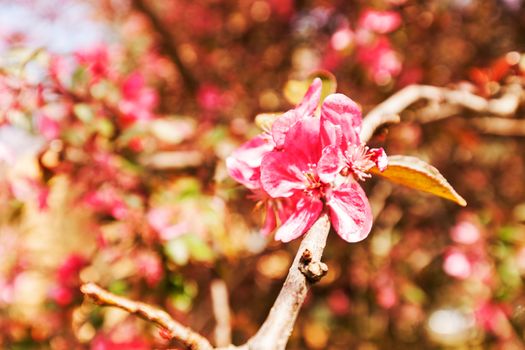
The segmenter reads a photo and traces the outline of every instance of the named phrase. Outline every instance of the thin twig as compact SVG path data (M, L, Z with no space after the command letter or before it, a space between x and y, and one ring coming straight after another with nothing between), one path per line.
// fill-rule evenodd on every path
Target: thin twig
M503 136L525 136L525 119L510 119L506 118L486 117L478 117L471 120L472 125L482 133Z
M98 304L104 306L112 306L120 308L130 313L152 322L156 324L166 331L173 339L178 341L192 350L211 350L213 348L207 339L190 329L177 322L166 312L150 305L145 303L130 300L126 298L118 296L105 290L93 283L87 283L81 286L82 293L91 298Z
M215 343L216 346L227 346L231 344L231 329L230 310L228 296L228 292L226 284L222 279L216 279L211 282L210 288L213 312L216 322L214 333Z
M144 14L149 19L154 30L160 35L160 45L171 59L177 68L188 90L194 93L197 89L198 85L197 81L184 64L181 58L173 36L169 30L167 30L161 19L157 15L145 2L144 0L133 0L133 4L136 10Z
M366 142L370 139L377 128L386 123L391 123L396 121L391 117L399 114L414 103L420 100L427 100L434 103L437 103L441 110L448 116L452 115L456 106L479 113L485 113L500 116L509 116L515 113L523 97L523 88L521 84L517 83L512 83L505 87L502 97L491 99L486 99L468 91L459 89L457 90L446 88L423 85L410 85L397 92L371 110L364 119L360 135L362 140ZM440 119L440 113L436 113L435 118Z

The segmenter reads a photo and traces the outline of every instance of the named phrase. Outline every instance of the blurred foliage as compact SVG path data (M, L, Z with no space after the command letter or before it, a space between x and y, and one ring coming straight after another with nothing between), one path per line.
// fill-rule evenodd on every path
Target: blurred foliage
M453 87L464 85L483 97L497 97L508 78L524 79L525 9L520 0L344 1L234 0L89 1L98 21L113 33L104 43L65 54L26 46L23 33L3 31L0 61L0 347L7 349L170 349L156 328L118 310L99 308L82 300L78 287L82 281L95 281L117 293L164 307L179 320L210 336L214 323L208 289L212 279L222 278L228 285L233 316L234 342L239 343L251 336L260 325L279 290L298 243L280 244L259 234L262 219L253 199L226 175L224 159L240 144L259 131L253 122L256 114L286 111L303 92L312 71L329 70L337 80L337 89L361 104L365 112L402 87L414 83ZM523 349L525 342L523 279L525 268L525 166L523 138L485 135L469 125L468 113L429 123L419 123L416 105L401 115L403 122L371 140L391 154L411 154L427 160L439 169L470 205L466 208L389 184L375 177L365 185L377 217L370 238L358 244L342 244L339 236L331 234L324 256L330 272L311 292L291 339L288 349ZM380 27L369 18L381 13ZM521 106L515 118L523 119Z

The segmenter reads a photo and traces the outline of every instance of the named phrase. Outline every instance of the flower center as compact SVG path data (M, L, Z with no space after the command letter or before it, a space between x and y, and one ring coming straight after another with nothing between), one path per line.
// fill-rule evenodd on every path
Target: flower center
M310 195L321 197L324 193L325 184L321 182L318 174L317 173L316 164L308 164L308 170L302 172L304 177L305 187L304 192Z
M344 153L344 157L346 162L346 166L341 170L340 174L343 176L347 176L352 173L359 180L363 181L368 178L372 175L367 172L377 164L373 161L374 154L369 151L369 147L363 144L361 145L357 145L349 144L347 149Z

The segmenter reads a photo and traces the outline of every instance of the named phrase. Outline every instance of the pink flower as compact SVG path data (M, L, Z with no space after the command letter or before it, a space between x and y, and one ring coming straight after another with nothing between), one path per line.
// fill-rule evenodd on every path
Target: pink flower
M295 211L279 229L276 234L276 239L286 242L301 236L318 218L325 204L330 208L330 217L336 231L344 239L349 242L356 242L366 238L371 229L372 219L370 207L366 196L356 180L368 177L367 171L374 166L384 169L386 165L386 157L382 149L370 150L361 144L358 133L361 125L361 116L358 106L350 99L343 95L334 94L327 97L322 106L320 118L305 118L296 122L287 132L283 149L270 152L263 158L261 169L261 182L265 191L273 198L294 197L297 202Z
M154 229L158 232L159 236L162 240L170 240L190 231L190 225L188 221L184 220L174 223L175 211L168 207L157 207L150 210L147 215L147 220L150 225Z
M158 96L154 90L145 86L145 81L143 76L139 73L133 73L124 80L121 89L122 99L119 103L118 108L123 114L123 123L130 124L140 121L146 121L154 119L153 109L157 106L158 100Z
M43 135L46 139L50 140L55 139L60 135L60 126L58 122L54 119L42 113L37 116L36 120L37 128L41 135Z
M269 134L260 134L247 142L235 151L226 160L227 168L231 177L249 189L255 190L261 188L260 183L260 167L263 156L274 149L275 144Z
M481 234L479 228L474 224L468 221L463 220L456 224L452 229L450 233L451 237L456 243L467 244L473 244L477 242L480 238Z
M93 83L103 78L107 77L110 72L109 69L110 65L109 51L107 47L103 45L99 45L88 49L79 51L75 53L75 57L78 63L87 66L93 78Z
M371 210L366 196L357 181L369 177L368 171L376 166L382 171L386 166L386 155L382 149L370 149L361 143L359 136L361 125L361 113L357 104L342 94L333 94L327 97L321 107L320 118L315 115L320 100L321 80L316 78L310 87L301 103L295 108L287 112L275 121L269 134L262 134L247 142L226 161L231 177L257 193L257 197L267 204L267 218L264 228L265 233L271 231L276 225L276 218L279 217L283 223L275 235L275 239L287 242L303 235L317 219L326 205L330 210L331 221L338 234L348 242L356 242L365 238L370 231L372 222Z
M235 151L226 160L226 165L230 176L238 182L253 191L253 197L258 201L257 206L264 207L265 215L265 219L261 233L266 235L273 231L277 225L277 218L282 222L286 221L295 207L295 204L291 198L285 198L275 199L269 196L262 188L260 180L260 173L261 163L264 156L276 148L282 148L286 135L291 126L300 120L313 115L318 106L321 94L322 81L318 78L313 81L300 104L295 108L285 113L273 123L271 132L258 135L245 143Z
M463 280L468 278L472 275L473 269L472 263L465 254L459 251L453 250L446 254L443 264L443 268L445 272L449 275L458 279Z
M84 50L79 51L75 53L75 57L78 63L87 66L92 76L94 82L106 77L110 74L110 58L109 51L107 47L103 45L99 45L92 48Z
M357 60L365 66L376 83L381 85L389 82L392 77L396 76L401 72L402 64L398 55L392 48L389 39L385 37L379 37L374 43L363 46L360 49L357 56Z
M86 193L83 199L84 204L91 208L95 211L100 213L109 214L118 220L124 219L128 214L129 210L126 204L121 197L117 190L111 187L105 187Z
M358 27L367 30L375 32L379 34L384 34L389 33L395 30L399 27L401 23L401 19L400 15L396 12L392 11L379 11L367 9L360 16L358 23Z

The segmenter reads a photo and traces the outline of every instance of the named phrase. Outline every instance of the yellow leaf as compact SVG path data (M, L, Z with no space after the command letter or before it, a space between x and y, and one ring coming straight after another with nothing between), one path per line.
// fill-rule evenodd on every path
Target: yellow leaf
M317 77L322 80L322 88L320 102L321 104L327 96L336 92L337 86L337 82L335 76L331 72L324 70L318 70L310 75L308 80L310 83Z
M460 196L440 173L437 169L425 162L415 157L395 155L388 157L388 167L381 173L375 166L371 171L372 173L386 178L391 181L414 189L433 194L452 201L462 206L466 206L466 201Z
M336 92L337 84L335 76L331 73L327 71L323 70L319 70L314 72L308 76L308 78L304 80L290 80L285 84L283 93L288 102L292 104L292 105L296 105L300 103L308 89L308 88L315 78L320 78L322 81L322 87L320 103L329 95Z
M284 87L284 96L289 103L293 105L296 105L301 102L310 84L310 81L304 80L303 81L299 80L288 80Z

